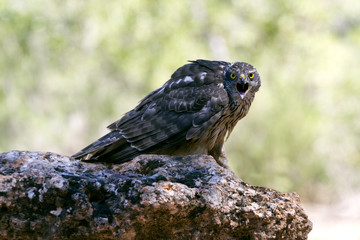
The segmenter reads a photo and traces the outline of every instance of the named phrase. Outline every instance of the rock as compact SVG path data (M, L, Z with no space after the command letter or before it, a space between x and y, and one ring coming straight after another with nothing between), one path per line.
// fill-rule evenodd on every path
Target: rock
M296 193L285 194L266 188L252 186L237 178L231 170L219 166L212 157L203 155L197 156L174 157L155 155L142 155L125 164L108 166L77 161L65 156L47 152L34 152L13 151L0 154L0 239L306 239L312 228L312 224L300 205L300 199Z

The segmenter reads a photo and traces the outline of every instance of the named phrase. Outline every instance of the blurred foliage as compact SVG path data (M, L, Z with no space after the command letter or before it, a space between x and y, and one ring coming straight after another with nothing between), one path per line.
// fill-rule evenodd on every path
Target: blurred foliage
M145 94L161 86L176 68L191 60L199 58L249 62L256 66L262 77L263 84L247 117L239 122L226 145L231 166L241 178L250 183L274 188L283 191L295 191L308 201L328 201L345 191L360 189L360 149L360 2L353 0L288 1L282 0L267 1L263 0L245 1L200 0L158 1L133 0L129 1L59 0L47 1L0 0L0 150L5 151L16 149L53 151L65 154L72 154L106 132L106 126L134 107Z

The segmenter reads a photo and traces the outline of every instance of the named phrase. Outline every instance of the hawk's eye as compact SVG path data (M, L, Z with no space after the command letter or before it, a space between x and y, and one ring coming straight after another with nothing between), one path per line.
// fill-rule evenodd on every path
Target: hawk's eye
M254 73L251 73L248 75L250 79L253 79L255 75Z
M236 78L236 74L235 73L231 73L230 76L231 79L235 79Z

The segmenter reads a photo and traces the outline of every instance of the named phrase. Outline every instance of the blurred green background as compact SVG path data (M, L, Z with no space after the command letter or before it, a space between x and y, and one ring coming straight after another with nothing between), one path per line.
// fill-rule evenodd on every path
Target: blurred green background
M14 149L48 151L71 155L107 132L106 127L136 105L141 98L167 81L174 70L191 60L200 58L230 61L245 61L255 65L262 77L262 86L247 117L239 122L226 145L231 167L239 177L251 184L265 186L286 192L296 191L304 201L329 202L346 192L359 190L360 179L360 1L341 0L299 1L273 0L236 1L224 0L198 0L157 1L135 0L128 1L60 0L46 1L0 0L0 152L9 151Z

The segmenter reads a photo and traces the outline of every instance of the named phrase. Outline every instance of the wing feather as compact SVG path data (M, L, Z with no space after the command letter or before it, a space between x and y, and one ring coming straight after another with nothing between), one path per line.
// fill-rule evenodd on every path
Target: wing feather
M142 153L150 153L150 152L168 148L177 144L182 144L189 140L199 138L202 132L209 128L212 124L220 119L223 109L228 103L227 91L222 87L223 81L222 73L227 63L213 61L197 60L185 65L174 72L169 81L165 83L162 87L154 91L147 96L132 110L126 114L119 120L108 126L111 132L73 156L80 157L90 153L94 154L94 160L101 159L108 162L121 161L126 161L130 158Z
M223 96L228 94L225 89L219 87L216 83L193 87L192 89L178 88L170 90L168 94L157 100L155 106L153 102L149 107L145 105L135 113L137 117L131 117L131 122L121 122L117 127L123 135L126 140L132 144L130 145L140 151L144 151L157 145L161 145L161 148L166 148L170 145L163 142L177 135L185 136L179 142L198 138L201 134L204 131L221 117L222 111L228 102L228 98ZM158 108L149 112L148 108Z

